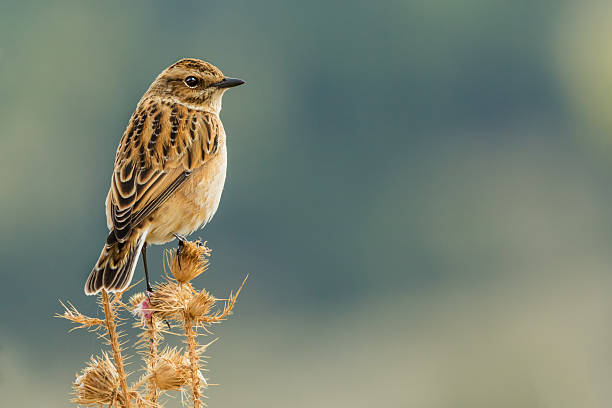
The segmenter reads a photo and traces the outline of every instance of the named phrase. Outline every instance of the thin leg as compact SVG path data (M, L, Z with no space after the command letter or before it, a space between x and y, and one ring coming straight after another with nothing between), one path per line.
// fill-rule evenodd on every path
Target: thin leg
M145 242L141 250L142 255L146 282L146 296L148 300L150 306L150 295L153 291L153 290L150 284L148 273L148 267L147 263L146 254L147 243ZM153 324L153 317L152 313L150 319L149 323L152 328ZM150 342L153 343L153 339L150 339Z
M179 269L181 266L180 259L182 250L183 250L184 245L187 240L186 239L183 235L178 234L174 233L176 234L172 234L177 238L178 242L178 246L177 251L178 263Z
M148 272L148 268L147 264L146 253L147 243L145 242L143 246L141 251L143 259L144 268L146 283L146 288L147 292L153 292L153 290L150 284Z

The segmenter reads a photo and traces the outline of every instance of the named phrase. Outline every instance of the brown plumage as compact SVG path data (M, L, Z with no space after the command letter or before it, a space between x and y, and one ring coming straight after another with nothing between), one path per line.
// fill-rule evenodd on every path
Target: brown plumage
M209 63L195 59L183 59L170 66L159 75L141 99L124 133L117 150L110 188L106 201L107 223L110 231L101 254L85 285L85 292L90 296L104 288L108 291L121 291L130 284L140 252L149 244L161 244L174 239L175 235L187 235L207 223L216 212L225 180L226 166L225 132L219 117L222 95L228 88L245 83L241 80L225 77L219 69Z

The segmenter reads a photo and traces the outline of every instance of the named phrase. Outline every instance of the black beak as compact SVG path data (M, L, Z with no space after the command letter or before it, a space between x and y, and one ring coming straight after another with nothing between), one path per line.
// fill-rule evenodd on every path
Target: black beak
M240 79L234 78L225 77L222 81L212 84L212 86L220 88L228 88L237 86L241 85L245 83L246 82Z

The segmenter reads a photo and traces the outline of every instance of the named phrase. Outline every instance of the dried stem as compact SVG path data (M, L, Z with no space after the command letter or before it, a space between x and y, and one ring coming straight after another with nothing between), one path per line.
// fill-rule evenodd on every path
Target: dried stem
M199 379L199 358L197 352L197 344L195 340L195 333L193 329L193 321L187 316L185 316L184 324L184 328L187 339L186 340L188 350L191 373L191 382L193 406L195 408L200 408L201 406L200 377Z
M121 353L121 348L119 343L115 320L115 313L111 306L108 294L103 288L102 293L102 300L105 316L105 321L110 343L113 351L113 357L120 381L125 408L131 408L129 390L127 384L127 380L124 368L123 359Z
M147 335L149 339L149 352L147 360L147 369L148 373L152 373L156 362L158 358L158 347L159 335L157 332L157 325L155 321L156 317L152 316L149 326L147 330ZM152 403L156 406L158 399L158 390L154 377L150 375L148 387L149 391L148 397L148 401Z
M104 311L104 320L83 315L71 304L62 304L64 312L55 316L69 320L78 327L97 332L101 337L105 337L112 349L113 362L104 351L101 357L93 357L73 383L74 402L87 406L134 408L160 408L160 400L166 392L187 392L190 386L192 393L192 407L199 408L203 407L203 388L208 385L200 370L202 354L208 345L198 345L199 329L208 333L207 327L225 320L232 312L239 294L245 283L246 278L236 292L225 299L217 298L205 289L196 290L190 281L203 273L209 266L210 249L198 241L182 243L182 250L170 252L165 256L164 269L167 265L171 272L162 283L155 284L153 293L138 293L133 295L127 305L121 299L123 292L111 296L103 289L98 301ZM139 320L133 324L141 329L136 346L142 354L145 372L129 388L120 338L122 334L118 329L122 319L117 313L121 310L128 310ZM187 350L163 346L163 333L184 336ZM182 333L176 333L171 330L169 321L177 322L177 327L183 327ZM169 326L167 332L163 323Z
M64 314L56 314L55 317L62 318L69 320L78 325L69 330L72 331L81 328L86 328L93 331L97 330L99 327L104 326L105 322L102 320L97 318L93 318L82 314L68 301L68 306L60 301L60 303L64 309Z

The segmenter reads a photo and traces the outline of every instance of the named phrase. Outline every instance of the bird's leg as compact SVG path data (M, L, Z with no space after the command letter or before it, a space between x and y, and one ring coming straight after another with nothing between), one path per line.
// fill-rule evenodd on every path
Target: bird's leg
M142 247L141 252L142 253L144 269L146 282L146 296L148 301L149 309L151 306L150 295L153 291L153 290L150 284L148 272L148 267L147 263L146 254L147 243L145 242ZM153 327L153 317L151 313L150 322L151 327ZM150 339L151 344L153 341L153 339Z
M179 269L181 266L180 259L182 250L183 250L186 241L187 241L185 237L182 235L176 233L172 234L177 238L178 242L177 255Z
M153 290L150 284L148 273L148 269L146 257L146 250L147 246L146 241L143 245L141 252L143 257L144 271L145 271L146 287L147 287L146 292L147 299L149 300L149 307L151 307L150 304L150 295L153 291ZM170 331L171 327L168 321L164 319L164 321L167 325ZM153 317L151 314L151 319L150 323L152 327L153 324Z
M153 290L150 284L148 272L148 267L147 263L146 254L147 243L145 242L142 247L141 253L142 253L144 268L145 277L146 281L146 285L147 297L149 297L149 294L153 292Z

